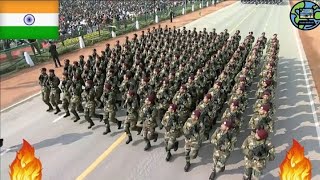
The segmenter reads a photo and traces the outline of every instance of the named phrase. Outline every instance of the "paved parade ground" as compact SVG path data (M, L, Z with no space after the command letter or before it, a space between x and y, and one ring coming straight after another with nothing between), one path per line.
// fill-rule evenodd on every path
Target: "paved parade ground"
M76 179L101 180L109 179L116 180L207 180L211 172L212 154L212 145L206 140L200 150L198 158L192 161L190 172L184 172L183 168L185 164L184 149L184 141L181 137L178 151L173 153L173 157L169 163L165 161L166 153L164 149L163 136L164 130L160 131L160 138L150 151L146 152L143 149L145 145L142 136L133 136L134 140L129 146L125 144L126 137L123 130L117 130L113 125L110 134L103 137L102 133L105 129L104 124L95 118L96 126L91 130L87 129L87 124L82 115L80 123L74 123L70 118L64 119L62 111L59 116L46 112L47 107L43 103L40 96L36 96L24 103L1 113L1 133L6 142L1 150L1 179L9 179L9 166L14 159L17 151L21 148L22 139L25 139L35 147L36 157L40 157L43 168L43 180L72 180ZM276 158L273 162L269 162L262 178L267 180L278 179L279 165L284 158L287 150L291 147L293 138L299 141L305 149L305 156L310 158L313 168L312 175L313 179L320 179L320 137L319 116L316 112L319 108L317 93L310 87L314 84L304 51L302 47L298 33L291 23L289 17L290 6L287 1L280 5L259 5L243 4L237 2L218 11L200 18L186 25L189 30L195 27L199 30L205 28L209 31L216 27L218 33L228 28L230 34L234 34L236 30L240 29L242 39L247 35L249 31L253 31L256 38L265 32L268 39L276 32L280 43L277 84L275 104L276 108L275 134L271 136L272 143L276 148ZM236 149L231 154L225 170L217 179L242 179L244 161L242 152L239 148L250 132L244 125L243 130L239 135ZM249 105L244 117L246 126L252 112L252 106L255 101L253 97L257 86L255 82L251 88ZM117 114L121 121L126 117L123 110Z

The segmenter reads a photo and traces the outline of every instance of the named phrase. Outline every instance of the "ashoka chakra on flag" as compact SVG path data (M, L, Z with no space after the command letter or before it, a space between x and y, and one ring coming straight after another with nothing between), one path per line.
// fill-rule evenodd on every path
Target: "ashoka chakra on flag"
M58 0L46 0L42 1L26 0L25 1L21 0L16 1L8 0L1 0L0 3L1 8L0 15L0 39L58 39L59 35L59 20L58 22L59 14L59 4Z

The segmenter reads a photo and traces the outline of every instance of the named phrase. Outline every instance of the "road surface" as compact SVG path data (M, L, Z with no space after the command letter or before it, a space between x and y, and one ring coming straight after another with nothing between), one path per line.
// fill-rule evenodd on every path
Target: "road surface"
M185 164L183 144L182 138L179 150L174 153L170 164L164 160L166 155L163 144L163 131L161 131L159 140L149 152L142 151L145 145L141 136L134 136L134 142L129 145L124 144L126 139L122 130L117 130L113 125L111 134L103 137L102 133L105 129L102 123L96 120L96 126L93 131L87 129L88 124L82 119L83 124L75 123L70 119L62 119L63 113L57 115L45 112L46 108L43 104L40 97L37 96L16 107L1 114L1 136L5 139L4 146L1 150L1 179L5 180L9 179L9 166L15 157L15 151L19 150L24 138L36 148L36 157L40 157L42 163L44 180L72 180L76 179L101 180L109 179L116 180L197 180L207 179L211 172L212 148L208 141L204 142L197 159L192 161L191 171L186 173L182 170ZM318 97L308 87L313 84L310 71L306 63L305 55L296 33L289 19L289 6L287 2L282 5L244 5L238 2L234 4L216 12L203 17L187 25L188 30L197 27L198 31L205 27L209 30L216 28L218 33L227 28L233 34L238 28L244 38L251 30L257 38L264 30L268 38L277 32L281 45L278 72L275 104L277 108L275 115L277 119L275 124L276 128L275 134L271 137L273 143L276 147L276 160L268 163L262 179L278 179L278 168L285 156L286 151L291 147L293 137L305 147L305 154L311 161L313 166L312 179L320 179L320 155L319 124L317 124L320 116L313 111L319 108L319 104L314 104L313 100ZM241 179L243 170L243 156L239 148L249 132L245 127L238 137L237 148L231 155L227 163L226 170L217 179ZM257 84L253 84L249 106L245 114L247 121L252 113L252 105L255 101L253 95ZM117 114L124 120L124 112L122 111Z

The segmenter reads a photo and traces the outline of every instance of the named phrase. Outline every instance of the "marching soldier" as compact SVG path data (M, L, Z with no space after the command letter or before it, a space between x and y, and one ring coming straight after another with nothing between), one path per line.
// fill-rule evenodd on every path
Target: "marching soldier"
M105 135L111 132L110 127L110 122L117 123L118 129L122 128L121 127L122 121L120 121L114 116L116 116L117 108L116 103L117 97L112 87L112 85L107 83L107 84L104 85L104 92L103 96L104 110L104 114L103 119L106 126L106 131L102 134Z
M273 92L272 81L268 79L263 80L260 84L259 82L257 93L256 91L256 95L257 99L261 99L262 97L262 95L265 90L270 90L268 91ZM272 94L271 95L272 97Z
M191 109L192 101L191 96L188 92L187 94L187 87L184 85L182 85L179 91L180 92L177 92L172 101L172 102L178 106L178 111L180 119L180 121L185 122L187 119L190 113Z
M169 86L168 87L169 81L164 79L163 84L159 90L156 95L158 101L157 110L158 115L157 116L158 120L161 121L166 111L169 107L170 102L171 100ZM158 127L161 129L163 128L162 124Z
M157 141L158 137L158 133L155 132L155 129L157 125L156 123L156 119L157 113L155 103L155 96L153 95L149 95L145 101L144 105L141 107L140 112L140 117L143 123L143 134L146 145L144 149L146 151L150 149L151 148L151 144L150 142L152 139L155 143Z
M249 122L249 128L252 129L263 128L269 132L273 132L274 125L274 121L272 119L269 114L271 107L269 103L265 103L267 104L263 104L260 109L259 112L253 115Z
M50 69L49 72L49 76L48 81L50 88L50 101L52 105L56 108L56 112L53 114L57 114L61 111L58 105L62 103L60 99L60 95L61 91L59 87L60 83L60 79L56 76L53 69Z
M210 102L212 97L211 94L206 94L202 101L201 101L197 107L202 113L201 114L201 119L204 125L205 129L203 136L208 140L209 138L209 134L214 124L212 116L212 103L214 102Z
M227 108L222 116L222 121L229 120L230 118L233 122L233 126L235 130L236 133L238 133L242 124L242 120L241 118L242 112L240 110L239 105L240 107L240 103L237 99L230 104L229 108Z
M90 125L89 124L88 129L90 129L95 125L92 119L90 118L95 117L99 117L101 121L103 118L103 116L99 115L99 116L95 114L95 91L93 87L93 81L91 80L87 80L85 84L85 90L82 94L83 98L85 101L85 110L84 108L85 119Z
M138 98L140 101L139 105L142 106L144 101L145 101L146 96L150 93L151 89L150 85L148 84L149 80L147 77L144 77L142 80L140 85L139 86L138 91L137 89Z
M162 123L166 130L164 140L165 138L165 149L167 153L166 160L167 161L169 161L172 155L170 151L172 150L170 149L174 149L174 151L177 151L179 142L176 140L181 136L182 132L182 127L183 125L179 119L179 117L176 113L177 107L177 105L173 104L171 104L168 109L168 110L165 114L162 120Z
M49 100L50 94L50 88L48 84L48 80L49 78L46 72L46 68L41 68L41 73L38 79L39 79L39 83L41 87L41 91L42 99L45 104L49 106L49 109L47 109L47 112L54 110L53 109L52 105L50 103L50 98Z
M269 159L269 161L273 161L275 157L275 151L274 147L271 143L271 142L268 138L268 133L266 130L262 129L257 129L255 133L248 136L244 141L241 148L245 157L244 156L245 161L245 165L244 180L259 179L261 175L263 170L266 166L266 163Z
M200 132L203 132L204 127L203 123L199 120L201 114L200 110L194 110L190 118L186 121L183 127L183 131L185 138L185 152L186 164L183 171L188 172L191 164L190 161L190 159L194 159L197 157L200 146L201 136Z
M105 74L102 73L102 69L98 68L97 69L97 70L93 80L95 92L96 94L95 101L96 101L99 108L102 108L103 107L103 103L101 101L101 97L103 93L105 78Z
M80 109L83 109L81 101L82 88L82 84L80 79L80 75L75 75L73 78L73 80L72 85L71 85L69 90L71 95L70 105L71 113L77 118L73 121L76 122L81 119L80 118L77 111L77 108L80 107Z
M125 131L128 137L128 139L125 144L129 144L133 139L132 138L131 130L137 131L139 136L142 130L142 127L137 126L138 119L139 113L139 103L136 94L133 90L129 90L129 91L127 94L127 96L124 106L127 110L127 115L124 123Z
M216 173L222 172L225 170L225 166L226 162L230 155L230 154L234 149L235 142L237 141L236 136L235 137L232 133L233 124L232 121L228 120L222 123L220 128L217 129L214 133L211 138L211 142L214 146L213 153L213 163L212 172L209 178L211 180L215 179Z
M64 72L63 75L63 80L61 84L61 89L63 94L62 101L62 106L64 109L66 113L64 117L65 118L69 116L70 116L69 107L70 102L71 98L71 95L69 90L72 84L72 81L70 80L67 72Z

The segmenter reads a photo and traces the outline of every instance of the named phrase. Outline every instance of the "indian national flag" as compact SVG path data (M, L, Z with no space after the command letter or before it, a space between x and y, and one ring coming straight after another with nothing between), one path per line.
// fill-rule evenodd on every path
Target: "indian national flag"
M0 39L57 39L59 35L59 23L58 19L59 7L59 0L0 0Z

